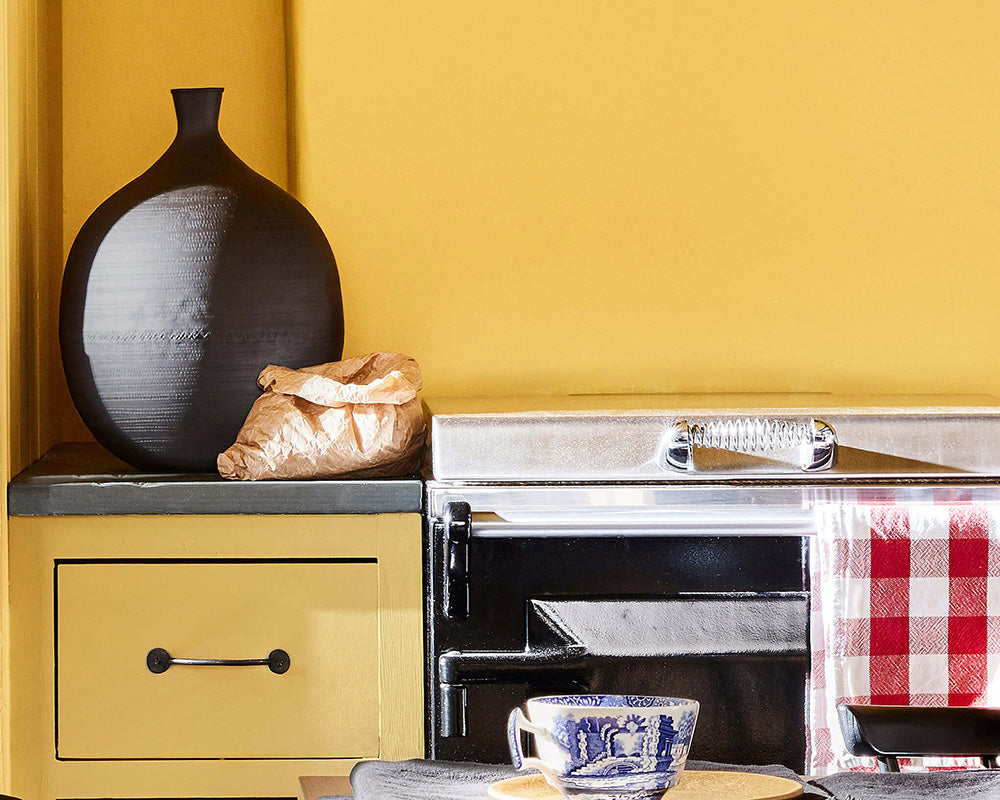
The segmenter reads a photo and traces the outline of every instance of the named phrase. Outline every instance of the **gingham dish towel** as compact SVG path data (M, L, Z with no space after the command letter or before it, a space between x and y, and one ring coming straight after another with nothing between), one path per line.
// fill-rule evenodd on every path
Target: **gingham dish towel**
M844 769L875 770L875 759L851 757L846 751L835 710L840 703L929 706L1000 706L1000 504L830 505L817 509L818 537L811 550L812 591L809 768L814 776ZM901 759L902 768L974 768L980 765L979 759Z

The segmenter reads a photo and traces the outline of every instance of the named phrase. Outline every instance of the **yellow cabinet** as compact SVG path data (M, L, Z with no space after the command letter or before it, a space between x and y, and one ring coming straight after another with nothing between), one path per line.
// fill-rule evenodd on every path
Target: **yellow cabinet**
M11 517L10 522L12 699L12 791L25 800L114 797L290 797L297 793L299 776L346 775L359 758L415 758L424 754L421 523L417 514L370 515L82 516ZM209 665L170 664L164 672L146 659L158 647L175 659L263 661L276 648L288 653L288 669L272 671L267 664Z
M378 682L371 680L378 667L377 563L193 562L177 563L58 563L55 569L56 608L57 756L64 759L343 758L378 757ZM174 665L157 674L147 666L148 653L163 650L175 657L226 660L263 659L278 648L288 654L288 671L275 673L266 665Z

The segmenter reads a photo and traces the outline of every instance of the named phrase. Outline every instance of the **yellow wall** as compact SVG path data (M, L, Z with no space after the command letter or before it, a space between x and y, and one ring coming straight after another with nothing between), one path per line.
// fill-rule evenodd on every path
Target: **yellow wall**
M59 151L59 21L50 17L39 0L4 0L3 7L4 71L4 179L3 262L0 268L3 356L7 369L2 371L0 447L12 473L39 455L40 397L45 370L44 359L39 354L39 341L44 338L45 312L39 297L47 275L62 268L57 209L60 189Z
M8 478L40 454L40 387L46 369L39 353L42 308L39 299L39 287L61 260L57 220L59 177L58 160L59 146L59 24L45 13L43 0L0 0L0 196L2 203L0 210L0 791L10 791L10 721L8 576L6 487Z
M226 88L220 125L224 138L243 160L270 180L284 186L287 176L285 40L283 0L62 0L62 134L63 200L62 231L63 259L84 221L101 202L147 168L168 147L176 128L169 89L186 86L222 86ZM52 415L56 427L47 434L48 442L91 438L74 411L63 377L57 338L58 301L62 264L48 288L45 304L50 313L47 342Z
M589 2L582 0L405 3L314 0L176 0L6 0L32 11L54 56L21 84L49 120L35 145L38 162L52 165L36 193L34 245L41 267L13 283L25 318L14 369L24 387L16 419L41 419L41 434L26 454L59 440L89 438L66 393L55 335L62 261L82 221L101 201L153 162L173 134L169 89L178 85L224 84L223 133L246 161L279 184L289 183L326 229L340 264L347 314L347 354L394 348L418 357L431 392L703 390L963 391L1000 393L1000 369L991 344L1000 331L992 300L1000 294L1000 52L1000 6L990 0L961 3L863 2Z
M289 0L296 160L292 183L326 230L340 265L346 304L348 353L395 348L418 357L432 391L698 390L977 391L1000 392L1000 313L1000 5L995 2L804 2L513 0L504 3Z

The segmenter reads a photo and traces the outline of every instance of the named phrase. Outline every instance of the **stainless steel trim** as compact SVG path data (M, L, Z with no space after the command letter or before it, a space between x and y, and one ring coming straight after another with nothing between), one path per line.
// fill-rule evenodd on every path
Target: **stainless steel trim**
M784 518L779 518L769 515L748 521L744 514L727 519L702 515L674 516L658 524L556 524L524 524L501 522L473 522L471 534L475 537L513 538L518 537L557 536L578 538L616 536L670 536L687 535L710 536L735 535L774 535L807 536L816 532L812 512L798 515L789 515Z
M983 476L1000 480L1000 408L949 409L917 408L893 409L770 409L761 409L577 412L435 415L432 420L432 471L434 480L505 483L526 482L721 482L753 476L781 477L788 483L814 480L814 473L801 471L801 464L754 456L729 459L714 456L711 464L694 472L680 472L666 466L662 455L663 441L679 420L697 420L702 423L745 416L786 419L821 419L836 430L837 462L823 474L825 478L896 478L929 477L955 480L965 476Z
M634 535L812 535L816 531L815 510L829 504L1000 502L1000 484L992 480L977 481L966 476L962 481L925 480L892 481L788 483L783 481L755 482L644 484L565 484L479 485L429 481L427 485L427 507L430 517L440 517L447 502L468 502L473 510L471 536Z

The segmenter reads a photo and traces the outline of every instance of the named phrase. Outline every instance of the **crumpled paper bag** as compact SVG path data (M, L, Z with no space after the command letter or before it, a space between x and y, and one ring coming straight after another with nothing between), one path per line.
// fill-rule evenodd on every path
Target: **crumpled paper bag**
M296 370L270 364L259 374L258 383L264 393L255 401L233 445L217 457L218 470L222 477L241 480L395 476L419 472L426 435L426 425L417 392L423 386L420 370L414 359L397 353L377 353Z

